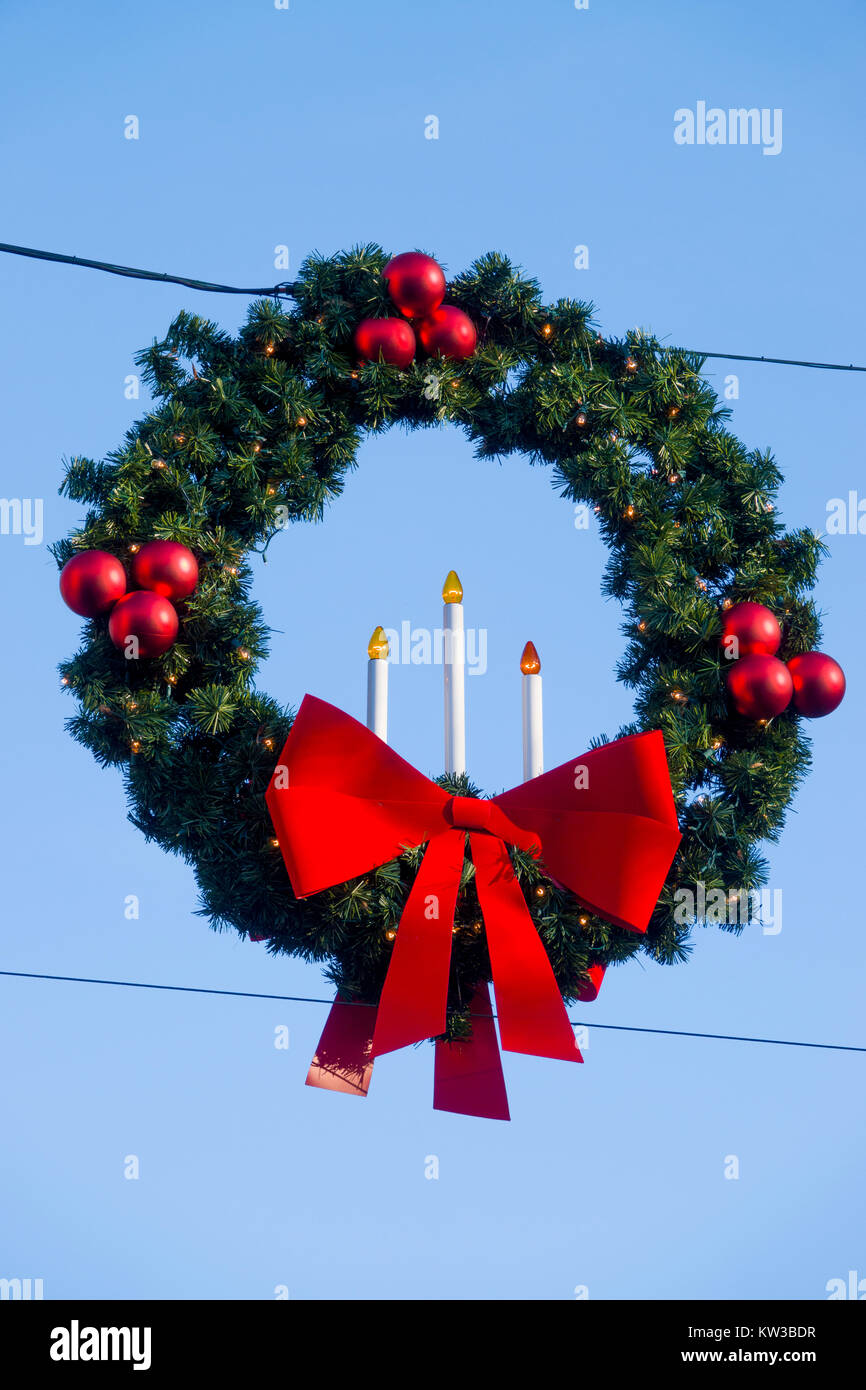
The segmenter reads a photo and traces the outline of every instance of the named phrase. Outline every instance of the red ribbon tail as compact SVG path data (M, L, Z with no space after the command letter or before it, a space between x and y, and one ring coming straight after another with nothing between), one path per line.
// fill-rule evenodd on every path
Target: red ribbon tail
M478 896L484 918L494 984L501 1041L504 1050L578 1062L583 1062L549 960L525 902L504 842L491 836L470 835Z
M448 1042L439 1039L435 1045L434 1088L434 1109L489 1119L509 1120L510 1116L500 1054L487 984L478 985L471 1002L472 1036L469 1040Z
M606 970L606 965L593 965L588 968L586 981L578 990L576 997L580 1002L594 1002L598 997Z
M372 1076L373 1064L371 1050L376 1011L375 1007L345 1002L338 994L332 1005L306 1080L307 1085L358 1096L366 1096Z
M454 914L464 860L464 833L450 830L431 839L410 892L399 925L389 968L380 998L371 1055L375 1057L443 1033L445 1028Z

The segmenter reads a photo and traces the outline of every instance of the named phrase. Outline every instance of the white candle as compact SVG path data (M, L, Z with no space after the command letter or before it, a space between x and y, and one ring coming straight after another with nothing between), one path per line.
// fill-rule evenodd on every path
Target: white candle
M462 603L463 589L457 574L452 569L446 578L442 592L444 603L443 623L444 635L443 665L444 671L445 773L461 774L466 772L465 660L465 640Z
M388 721L388 668L389 644L382 626L377 626L372 635L368 647L367 698L367 727L387 743Z
M542 678L540 672L540 659L532 641L526 643L521 657L520 666L522 676L523 780L527 781L540 775L543 771L543 726L542 703Z

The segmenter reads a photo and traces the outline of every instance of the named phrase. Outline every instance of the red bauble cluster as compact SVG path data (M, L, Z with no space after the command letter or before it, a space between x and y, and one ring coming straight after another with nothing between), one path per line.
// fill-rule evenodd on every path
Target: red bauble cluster
M444 271L433 258L417 252L405 252L391 259L383 271L391 299L405 318L364 319L357 327L354 338L356 350L362 360L383 362L401 368L409 367L415 356L417 336L428 355L463 361L475 351L477 336L474 324L464 312L455 306L442 306L446 285ZM415 330L406 320L415 320Z
M192 593L198 582L198 564L191 550L177 542L157 540L144 544L135 554L131 567L133 581L140 588L127 594L127 578L122 564L114 555L98 550L86 551L73 556L63 569L60 578L61 595L69 607L81 616L94 617L110 611L108 630L113 644L123 650L132 638L136 643L135 655L142 658L158 656L168 650L176 639L179 627L178 615L170 600L179 601Z
M727 676L727 686L735 707L744 717L770 720L792 704L797 713L809 718L825 716L837 708L845 694L846 682L842 668L830 657L820 652L810 652L794 657L786 664L776 657L782 636L779 623L772 611L757 602L743 602L732 607L725 613L721 643L726 656L735 663Z

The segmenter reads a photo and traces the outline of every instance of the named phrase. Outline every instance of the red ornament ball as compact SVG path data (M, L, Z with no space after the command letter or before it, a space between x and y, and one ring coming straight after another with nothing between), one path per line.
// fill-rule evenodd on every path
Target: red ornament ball
M787 664L793 683L793 704L798 713L809 718L823 717L833 712L841 702L846 690L846 679L841 667L833 658L815 651L795 656Z
M769 719L781 713L791 701L793 690L792 676L785 663L770 655L754 654L743 657L733 664L727 676L727 686L736 708L740 714L753 719Z
M750 655L775 656L781 642L781 628L773 612L765 606L754 602L742 602L731 607L724 615L721 643L726 653L733 659ZM731 641L736 637L736 645Z
M406 368L413 362L416 348L415 335L410 325L402 319L392 318L364 319L355 330L354 341L357 352L362 359L372 362L381 362L401 368Z
M80 616L94 617L110 609L126 592L127 580L123 565L113 554L100 550L91 550L77 553L65 565L60 576L60 589L62 598L69 608Z
M188 596L197 586L199 574L198 563L192 551L182 544L166 540L154 540L144 544L133 558L131 567L133 580L140 588L149 590L171 600L179 600Z
M177 636L179 625L178 615L170 602L164 596L145 590L140 590L128 594L115 605L109 620L109 635L115 646L124 650L129 639L133 637L138 641L137 656L143 658L155 657L167 651L173 644Z
M396 305L407 317L423 317L432 313L441 303L445 292L446 282L443 270L433 258L418 252L405 252L389 260L382 274L388 285L389 294Z
M428 355L461 360L470 357L475 350L477 341L476 329L470 318L459 308L450 305L440 307L420 323L418 331L421 343Z

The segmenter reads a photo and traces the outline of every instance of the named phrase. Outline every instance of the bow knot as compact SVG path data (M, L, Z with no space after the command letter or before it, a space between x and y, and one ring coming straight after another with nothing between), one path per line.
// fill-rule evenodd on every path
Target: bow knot
M491 802L478 798L459 796L451 796L444 808L445 819L456 829L471 831L488 831L490 826L491 812L493 808Z
M518 826L493 800L471 797L451 796L442 808L446 821L455 829L471 833L483 833L495 836L524 850L538 849L539 836Z

